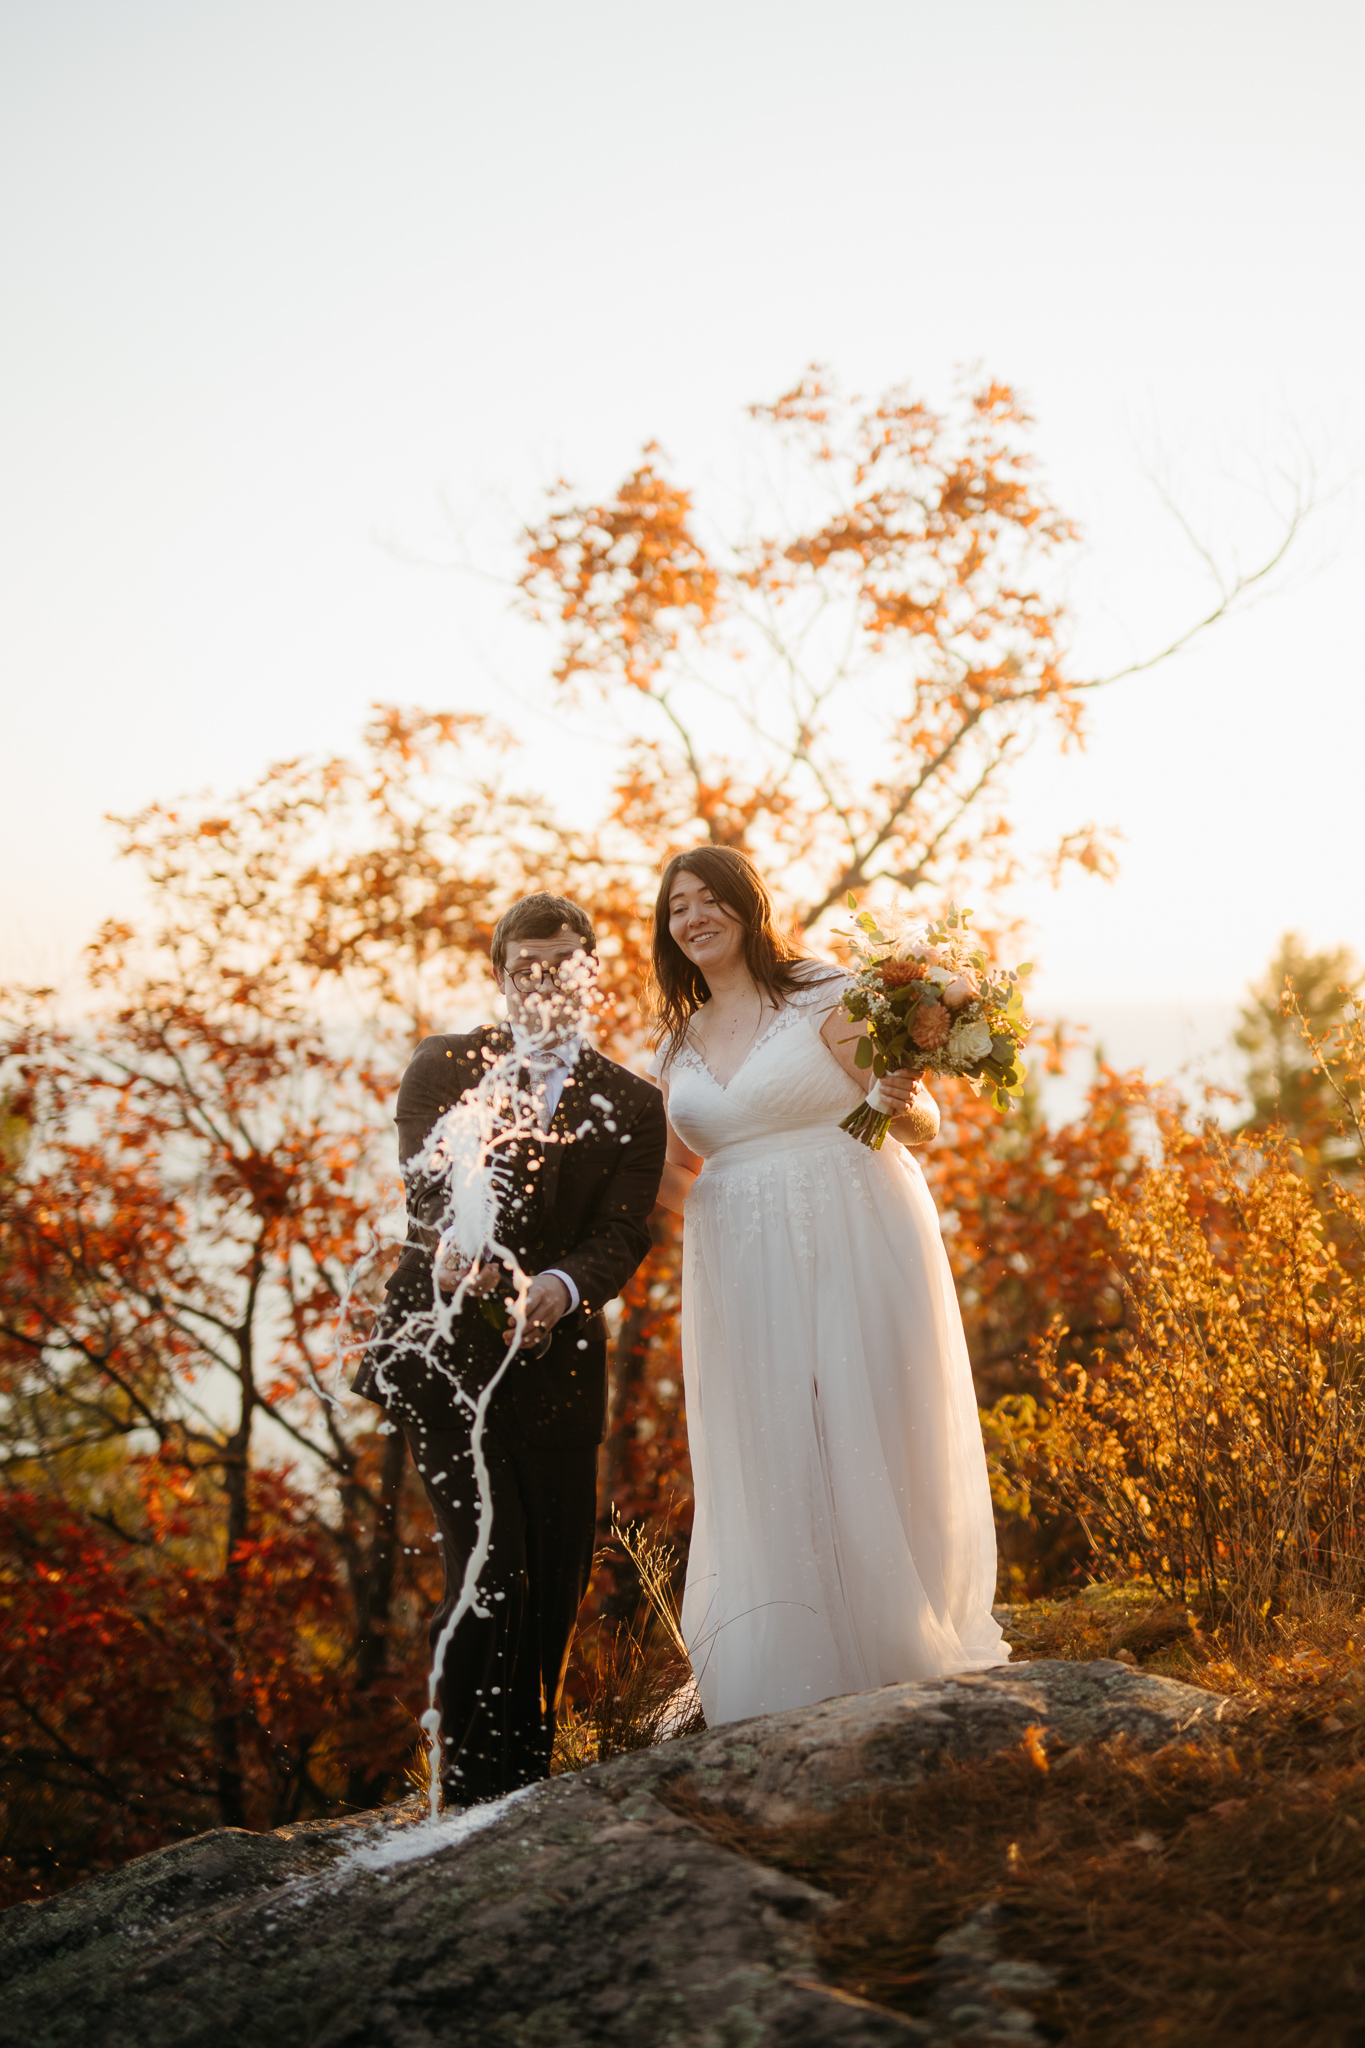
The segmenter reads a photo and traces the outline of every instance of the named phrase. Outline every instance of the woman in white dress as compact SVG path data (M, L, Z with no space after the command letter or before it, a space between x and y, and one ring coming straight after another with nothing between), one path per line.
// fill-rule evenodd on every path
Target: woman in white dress
M905 1075L883 1080L883 1094L905 1108L879 1153L838 1128L865 1093L869 1077L855 1065L856 1028L837 1006L845 981L838 969L800 954L775 928L769 892L745 855L710 847L672 859L665 870L655 912L653 973L670 1146L660 1202L684 1214L682 1350L696 1510L682 1617L706 1718L712 1726L893 1682L1001 1664L1007 1655L991 1613L996 1550L985 1459L960 1315L935 1211L918 1164L900 1141L922 1142L938 1128L933 1100Z

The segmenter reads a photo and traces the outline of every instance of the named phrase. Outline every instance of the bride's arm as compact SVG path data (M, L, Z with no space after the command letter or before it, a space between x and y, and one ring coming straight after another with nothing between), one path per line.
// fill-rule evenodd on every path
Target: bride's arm
M937 1102L920 1081L906 1071L884 1077L882 1084L882 1097L889 1102L899 1099L905 1106L889 1125L890 1135L906 1146L922 1146L937 1136L940 1118ZM865 1025L852 1030L846 1012L837 1007L827 1017L821 1031L822 1038L842 1067L866 1094L871 1084L872 1069L857 1067L856 1053L859 1040L867 1035Z
M682 1142L669 1121L667 1125L667 1146L664 1169L655 1208L681 1213L687 1195L703 1163L702 1158L689 1150ZM665 1081L661 1086L667 1111L668 1089Z

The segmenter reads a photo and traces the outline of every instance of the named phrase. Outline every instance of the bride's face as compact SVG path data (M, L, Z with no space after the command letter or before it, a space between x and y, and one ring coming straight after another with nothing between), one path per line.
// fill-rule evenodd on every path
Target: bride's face
M669 932L682 952L710 980L712 976L743 961L745 928L733 912L719 901L702 878L681 870L674 879L669 898Z

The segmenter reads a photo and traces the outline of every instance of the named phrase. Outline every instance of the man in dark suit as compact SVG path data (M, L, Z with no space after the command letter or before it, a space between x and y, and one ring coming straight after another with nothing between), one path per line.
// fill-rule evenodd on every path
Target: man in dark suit
M409 1218L407 1242L353 1390L382 1406L406 1437L438 1525L446 1585L430 1631L434 1650L456 1605L480 1518L470 1413L450 1381L473 1400L491 1382L514 1335L507 1308L493 1310L509 1275L493 1260L472 1272L457 1318L437 1313L465 1274L434 1257L449 1194L441 1160L422 1159L435 1123L515 1047L527 1056L517 1075L527 1124L505 1151L496 1237L530 1279L522 1344L489 1401L482 1443L493 1504L492 1539L475 1606L456 1626L439 1676L444 1796L453 1806L482 1802L547 1775L574 1623L590 1575L596 1521L596 1459L606 1420L606 1327L602 1313L644 1258L664 1159L667 1130L660 1091L584 1043L582 987L596 959L593 926L583 909L565 899L540 893L516 903L498 920L491 960L508 1005L509 1025L422 1040L400 1084L397 1120Z

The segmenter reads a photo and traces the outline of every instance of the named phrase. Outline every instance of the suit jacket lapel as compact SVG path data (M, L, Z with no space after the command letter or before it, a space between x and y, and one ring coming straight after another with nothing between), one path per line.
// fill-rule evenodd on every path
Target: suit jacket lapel
M506 1177L500 1207L500 1229L504 1242L514 1247L521 1245L523 1254L537 1235L548 1166L547 1148L537 1134L524 1134L513 1141L503 1154ZM487 1041L499 1059L512 1051L514 1041L506 1024L490 1027Z

